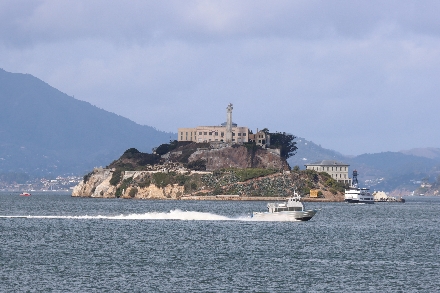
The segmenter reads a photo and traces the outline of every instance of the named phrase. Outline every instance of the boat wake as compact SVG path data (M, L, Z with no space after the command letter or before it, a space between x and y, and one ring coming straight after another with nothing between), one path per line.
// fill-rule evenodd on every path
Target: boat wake
M91 216L87 215L77 216L39 215L35 216L30 215L26 216L0 216L0 218L15 218L38 219L67 219L90 220L98 219L113 220L171 220L194 221L252 221L256 222L265 221L291 221L291 219L278 217L259 219L253 218L249 215L245 215L236 217L229 217L210 213L191 211L184 211L176 209L169 212L152 212L141 214L114 215L110 216L101 215Z

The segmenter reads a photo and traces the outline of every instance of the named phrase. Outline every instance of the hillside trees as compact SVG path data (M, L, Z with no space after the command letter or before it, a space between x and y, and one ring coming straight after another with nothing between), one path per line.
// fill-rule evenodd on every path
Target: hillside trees
M294 135L285 133L286 132L276 132L274 133L270 133L270 143L271 147L279 148L280 150L280 156L283 158L287 159L295 154L297 149L296 142L293 140L296 138Z

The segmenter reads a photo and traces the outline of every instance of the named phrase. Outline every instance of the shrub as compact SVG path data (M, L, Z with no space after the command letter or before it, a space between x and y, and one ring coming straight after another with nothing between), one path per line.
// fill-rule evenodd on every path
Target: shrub
M169 174L159 172L158 173L154 173L153 176L154 184L159 188L163 188L169 184L170 184L170 179L168 175Z
M244 169L237 169L233 170L235 174L239 179L241 182L255 178L261 177L276 173L278 171L273 169L253 168L246 168Z
M190 177L180 174L175 177L175 179L176 183L180 186L186 185L185 184L186 182L189 178Z
M136 187L132 187L134 188L131 188L129 192L129 196L133 198L134 197L135 197L138 192L138 189Z
M84 183L88 183L87 182L93 174L93 170L92 172L87 173L89 174L84 175L83 180Z
M122 177L122 170L120 169L116 169L112 174L112 178L110 180L110 184L113 186L117 186L117 185L120 181Z
M118 199L124 192L128 187L132 181L132 177L125 179L117 189L115 194Z
M148 178L140 182L138 182L138 185L140 188L144 188L150 186L151 182L152 181Z
M187 166L188 169L191 169L197 171L205 171L206 169L206 161L201 159L200 160L196 160L188 163Z

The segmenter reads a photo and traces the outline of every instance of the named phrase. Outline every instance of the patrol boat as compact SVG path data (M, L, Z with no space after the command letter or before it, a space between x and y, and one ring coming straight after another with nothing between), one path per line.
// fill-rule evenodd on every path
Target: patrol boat
M300 200L301 198L299 194L294 190L294 195L286 200L286 202L280 203L267 203L268 212L252 212L252 218L270 221L307 221L311 219L315 215L318 210L304 210L304 205Z

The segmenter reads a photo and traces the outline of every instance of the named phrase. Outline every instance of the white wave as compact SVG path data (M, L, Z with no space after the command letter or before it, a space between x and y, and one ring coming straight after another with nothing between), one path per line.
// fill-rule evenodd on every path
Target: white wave
M290 219L277 217L253 218L250 216L241 216L234 218L211 213L192 211L183 211L176 209L169 212L152 212L141 214L131 214L123 215L125 214L109 216L102 215L92 216L87 215L77 216L54 216L50 215L44 216L34 216L30 215L26 216L0 216L0 218L17 218L40 219L97 219L120 220L172 220L195 221L293 221Z
M123 215L125 214L110 216L101 215L93 216L86 215L80 216L54 216L50 215L46 216L34 216L30 215L26 216L0 216L0 218L18 218L41 219L98 219L121 220L186 220L209 221L215 221L236 220L240 220L237 218L230 218L225 216L209 213L200 212L192 211L183 211L176 209L169 212L152 212L141 214L133 214Z

